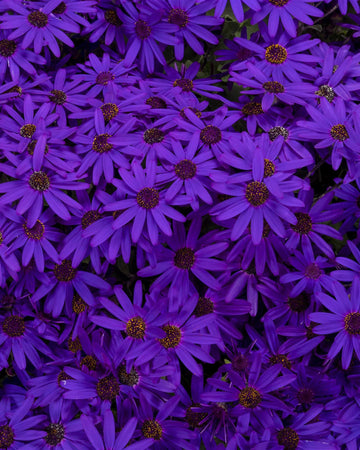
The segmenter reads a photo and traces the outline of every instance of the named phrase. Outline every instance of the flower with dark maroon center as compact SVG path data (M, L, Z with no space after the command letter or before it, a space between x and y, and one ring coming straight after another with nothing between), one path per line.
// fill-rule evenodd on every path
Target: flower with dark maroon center
M35 148L37 141L38 140L32 140L27 146L27 150L28 154L32 156L34 153ZM45 155L48 154L49 150L49 148L47 144L46 143L44 153Z
M288 53L285 47L284 47L279 44L272 44L266 48L265 55L265 59L272 64L281 64L285 62L288 56Z
M159 97L155 96L150 96L145 102L146 104L151 106L151 108L159 109L163 109L167 106L165 101Z
M135 31L139 39L144 40L148 38L151 34L151 28L147 23L146 21L139 19L141 20L136 21L135 24Z
M343 141L344 141L349 138L349 135L346 128L343 124L339 124L332 126L332 127L330 131L331 136L334 140Z
M256 115L262 114L264 112L262 108L261 103L252 101L247 103L242 107L242 112L245 116Z
M289 136L289 134L288 130L284 127L281 126L277 126L272 128L268 132L270 140L273 141L279 136L283 136L285 140L287 140Z
M315 396L313 390L312 390L309 388L301 388L297 393L296 398L297 396L298 401L302 404L310 405L313 401Z
M310 215L307 213L303 213L299 212L301 213L295 213L295 215L297 219L297 224L295 225L291 225L292 229L299 234L304 235L309 234L312 229L312 221Z
M13 315L4 319L4 320L2 324L2 329L5 334L6 334L10 337L19 337L23 335L25 331L25 322L23 318L17 315Z
M108 138L112 136L111 135L107 133L103 133L105 134L96 135L93 140L92 147L92 149L96 152L101 154L104 153L108 152L113 148L112 144L108 143Z
M237 372L241 374L245 373L248 369L249 365L249 362L247 356L243 354L238 354L240 355L236 355L232 361L232 369Z
M88 307L88 306L85 302L78 294L74 294L72 301L72 310L75 314L79 314L85 311Z
M22 93L22 88L19 86L13 86L13 87L7 90L6 93L8 93L15 92L19 94L16 97L16 98L21 97Z
M58 375L57 378L57 382L58 386L64 389L65 389L63 385L62 384L63 381L69 380L73 379L70 375L66 374L67 373L63 370L61 370Z
M280 364L285 368L290 369L291 369L291 362L287 357L285 354L277 354L270 357L269 362L271 365Z
M317 279L321 276L321 271L319 267L316 263L311 263L306 267L305 271L305 275L307 278L316 280Z
M91 211L87 211L83 216L81 220L81 226L83 230L87 228L90 225L100 219L102 215L98 211L94 210L89 210Z
M214 312L214 305L213 301L209 298L205 297L200 297L196 306L194 310L194 314L196 317L200 317Z
M58 423L51 423L48 427L44 428L47 433L47 434L44 438L47 444L51 446L56 446L61 443L64 438L65 434L65 430L63 425Z
M156 207L159 203L159 191L153 188L143 188L143 189L139 191L136 197L137 204L142 208L145 209L152 209Z
M305 311L310 305L310 299L308 294L303 293L293 298L289 298L287 302L289 306L289 307L293 312L297 312L297 313Z
M157 143L159 143L163 141L165 136L164 135L163 131L155 127L154 128L150 128L145 131L143 135L144 142L150 145Z
M277 432L277 438L278 444L284 446L284 450L296 450L298 446L299 441L299 437L296 431L290 428L283 428L283 429Z
M186 270L190 270L193 266L195 262L195 253L191 248L185 247L177 250L174 257L174 262L175 266L181 269Z
M271 177L275 172L275 166L273 162L268 159L264 159L264 177Z
M50 182L49 178L46 173L45 173L41 171L35 171L37 172L33 172L29 179L29 184L31 188L37 191L42 192L46 191L50 186Z
M253 181L248 184L246 188L245 196L249 203L254 206L260 206L264 204L267 200L269 196L269 191L265 184L262 182L257 181Z
M25 124L20 128L20 132L19 132L22 137L29 138L29 139L32 137L36 130L36 126L33 124Z
M32 25L37 28L44 28L48 23L48 16L44 13L40 11L32 11L28 16L28 22Z
M197 117L201 118L202 114L201 111L196 108L192 107L188 107L188 109L192 111ZM180 112L180 116L185 120L189 121L188 117L186 116L185 111L186 108L182 108Z
M319 96L324 97L330 102L332 102L335 96L335 92L334 92L333 88L327 85L321 85L317 91L315 91L315 94Z
M263 82L263 87L267 92L276 94L277 93L283 93L285 89L283 85L280 83L276 81L269 81L264 83Z
M71 281L75 278L77 271L77 270L73 268L70 260L64 259L61 264L56 264L53 270L53 272L58 281L63 282L67 282Z
M239 397L239 403L244 407L249 409L253 409L258 406L261 402L262 398L260 393L254 388L249 386L240 390Z
M79 337L76 337L73 341L72 337L69 337L67 343L69 351L73 352L71 353L75 353L79 352L82 348L82 346Z
M145 420L142 426L141 430L144 437L148 439L161 440L163 431L161 426L158 421L154 420Z
M135 339L143 339L145 335L146 327L145 321L140 317L139 316L135 316L129 320L128 321L126 325L126 334L131 337Z
M345 325L345 330L351 335L360 335L360 313L358 312L354 312L352 313L348 313L345 317L344 321Z
M66 10L66 6L65 2L61 2L52 12L54 14L59 14L59 15L63 14Z
M117 27L121 26L122 25L122 21L119 18L115 10L107 9L105 12L105 19L108 23Z
M4 40L0 40L0 56L7 57L8 57L12 56L15 52L17 48L17 44L14 40L2 39Z
M53 90L49 92L53 95L49 95L49 100L54 103L58 105L62 105L66 102L67 98L67 96L64 91L58 90Z
M113 400L119 395L120 389L119 383L115 377L111 375L109 375L99 380L96 386L96 391L101 400L106 401L104 400L109 400L109 401Z
M171 348L175 348L179 345L181 338L181 332L180 328L174 325L166 325L162 327L163 331L165 331L166 335L163 339L159 339L160 344L165 348L167 349Z
M126 385L129 386L134 386L138 384L140 377L134 366L128 373L126 370L126 366L124 365L120 365L118 369L118 376L120 384Z
M200 134L200 138L203 143L207 145L210 145L215 144L221 141L222 135L221 131L219 128L212 125L208 125L203 129L201 130Z
M101 72L97 75L96 79L96 83L105 86L107 86L109 82L114 80L115 78L114 74L108 71L104 71L106 72Z
M45 227L43 223L39 220L37 220L35 224L32 228L28 228L25 222L23 225L23 228L25 233L28 238L33 240L38 241L43 237L45 231Z
M183 180L190 179L188 178L193 178L196 174L197 168L195 164L191 161L187 159L184 159L175 165L175 172L178 177Z
M181 88L183 92L191 92L193 89L193 82L191 79L187 79L181 78L182 79L177 79L173 82L173 86L176 87L178 87L177 86Z
M275 6L279 6L279 7L283 6L287 4L289 0L269 0L270 3Z
M207 414L208 413L202 412L196 412L191 409L194 407L200 407L200 403L194 403L186 409L185 418L185 419L191 428L195 428L199 427L201 422L206 418Z
M106 122L108 122L119 114L119 109L117 105L113 103L105 103L107 104L103 104L100 108L103 114L104 120Z
M184 28L187 24L189 20L189 17L186 11L180 8L174 8L170 10L168 18L168 22L172 24L178 25L180 28Z
M97 359L90 355L86 355L80 362L80 367L86 366L89 370L94 371L96 370L98 363Z
M7 449L12 446L15 440L15 436L14 432L10 426L6 425L2 425L1 427L0 425L0 448L3 449Z

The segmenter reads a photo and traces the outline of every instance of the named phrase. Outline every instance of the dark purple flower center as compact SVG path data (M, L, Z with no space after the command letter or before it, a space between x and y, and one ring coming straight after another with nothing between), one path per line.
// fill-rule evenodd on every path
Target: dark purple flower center
M321 271L317 263L311 263L306 267L305 271L305 275L307 278L316 280L317 279L321 276Z
M17 47L17 43L15 41L6 39L2 39L4 40L0 40L0 56L7 57L8 57L12 56L15 52Z
M297 397L298 401L302 404L306 404L308 405L312 403L314 399L314 391L309 388L301 388L297 393Z
M269 191L265 184L262 182L257 181L253 181L248 184L246 188L245 196L248 201L251 205L256 207L259 206L263 205L267 200L269 196Z
M297 313L305 311L310 305L310 299L308 294L303 293L293 298L289 298L287 302L289 306L289 307L293 312L297 312Z
M148 38L151 34L151 27L145 21L140 19L135 24L135 31L139 39L144 40Z
M37 220L35 224L32 228L28 228L25 222L23 225L23 228L25 233L28 238L33 240L38 241L43 237L45 231L45 227L43 223L39 220Z
M2 425L1 427L0 425L0 448L3 449L7 449L13 445L15 436L14 432L10 426L6 425Z
M149 439L153 439L158 441L161 440L163 431L161 426L158 421L154 420L145 420L142 426L142 433L145 438Z
M32 11L28 16L28 22L32 25L37 28L44 28L48 23L48 16L44 13L40 11Z
M247 103L242 107L242 109L241 110L244 115L245 116L258 115L263 113L264 112L262 108L261 103L252 101Z
M23 318L17 315L13 315L4 319L2 326L3 332L9 336L10 337L19 337L23 335L25 331L25 323Z
M325 98L330 102L332 102L335 96L335 92L334 92L333 88L327 85L323 85L319 87L319 89L314 93L317 95Z
M265 54L265 58L269 63L274 64L282 64L286 61L288 54L286 48L284 47L279 44L272 44L266 48Z
M274 163L270 160L268 159L264 159L264 177L271 177L275 172L275 167Z
M185 247L177 250L174 257L174 262L175 266L181 269L186 270L190 270L193 266L195 262L195 253L191 248Z
M201 118L201 111L196 108L192 107L188 107L197 117ZM186 116L185 111L186 108L182 108L180 112L180 116L185 120L189 121L188 117Z
M31 188L37 191L42 192L46 191L49 187L50 186L50 182L49 178L46 173L45 173L41 171L36 171L38 172L33 172L29 179L29 184Z
M92 149L96 152L101 154L104 153L108 152L113 148L112 144L108 143L108 138L112 136L111 135L106 133L98 135L96 135L93 140Z
M63 282L68 282L72 281L75 277L77 273L77 269L73 268L70 260L64 259L61 264L56 264L53 270L55 276L58 281Z
M22 93L22 88L19 86L13 86L13 87L7 90L6 93L10 93L15 92L19 94L15 97L21 97Z
M6 295L6 294L2 296L0 302L0 307L3 309L9 310L13 309L14 306L16 302L16 298L12 295Z
M67 96L65 92L60 90L53 90L49 92L53 95L49 95L49 97L50 101L58 105L63 105L67 100Z
M152 96L148 98L145 103L155 109L163 109L167 106L165 101L159 97L155 96Z
M62 384L63 381L74 379L63 370L61 370L57 377L57 382L58 386L64 389L64 386Z
M170 10L168 18L168 22L172 24L178 25L181 28L185 27L189 21L189 17L186 11L180 8L174 8Z
M309 326L310 327L305 327L306 329L306 336L307 340L309 340L316 337L316 335L313 330L313 328L315 325L314 321L313 323L312 321Z
M191 428L195 428L199 427L201 422L206 418L207 414L208 413L202 412L197 412L193 411L192 407L200 407L200 403L194 403L186 409L185 418L185 419Z
M52 12L53 14L57 14L59 15L63 14L66 10L66 6L65 2L61 2Z
M162 142L164 139L164 135L163 131L155 127L154 128L150 128L145 131L143 135L144 142L150 145Z
M134 366L128 373L126 370L126 366L124 365L120 365L118 369L118 376L120 384L121 384L129 386L134 386L138 384L139 380L139 375Z
M253 52L250 50L244 47L238 50L236 54L236 59L241 62L247 60L251 55L252 57Z
M95 210L89 210L91 211L87 211L83 216L81 220L81 226L83 230L87 228L87 227L101 218L101 213Z
M284 428L277 432L277 438L278 444L284 446L284 450L296 450L298 446L299 441L299 437L296 431L290 428Z
M237 372L241 374L247 371L249 366L249 362L247 356L243 354L237 354L232 361L232 369Z
M140 317L136 316L130 319L129 319L126 325L126 334L131 337L135 339L143 339L145 335L146 328L146 324L144 320Z
M119 18L116 11L115 10L107 9L105 12L105 19L108 23L117 27L121 26L122 25L122 21Z
M37 140L34 140L30 141L26 148L28 153L28 154L32 156L34 153L35 147L37 143ZM47 144L46 143L44 153L45 155L48 154L49 150L49 148Z
M183 180L189 179L194 177L196 173L197 169L196 165L191 161L187 159L184 159L175 165L175 172L178 177Z
M344 141L349 138L349 135L346 128L343 124L339 124L332 126L332 127L330 131L331 136L334 140L343 141Z
M297 219L297 224L295 225L291 225L292 229L299 234L304 235L309 234L312 229L312 221L310 215L307 213L295 213L295 215Z
M101 72L97 75L96 79L96 83L102 85L107 86L109 82L114 80L115 78L114 74L108 71L104 71L106 72Z
M269 360L270 365L280 364L285 368L290 369L291 367L291 363L285 354L277 354L270 357Z
M111 375L109 375L99 380L96 386L96 391L101 400L106 401L104 400L108 400L110 401L114 399L119 395L120 389L119 383L115 377Z
M69 337L67 343L69 351L70 351L75 354L75 353L79 352L82 348L82 346L79 337L76 337L73 341L72 337Z
M152 188L144 188L138 192L136 199L137 203L141 208L146 209L152 209L156 207L159 203L159 193L156 189Z
M29 138L30 139L32 137L36 130L36 126L33 124L24 124L20 129L20 135L25 138Z
M253 409L258 406L261 402L262 398L261 395L255 388L251 387L246 387L242 389L241 390L239 394L239 403L244 407L249 409Z
M187 79L181 78L180 79L176 79L173 83L173 86L176 87L178 87L177 86L181 88L183 92L191 92L193 89L193 82L191 79Z
M267 92L272 93L283 93L285 89L283 85L280 83L276 81L270 81L263 83L263 87Z
M104 120L105 122L109 122L109 121L117 116L119 112L119 109L117 105L113 103L106 103L101 106L101 108L100 108L103 114Z
M74 294L72 301L72 310L75 314L79 314L83 312L87 309L88 305L85 302L78 294Z
M345 324L345 330L351 335L360 335L360 313L358 312L352 312L354 313L349 313L346 315L344 320Z
M86 366L89 370L94 371L96 370L98 362L97 359L90 355L86 355L80 362L80 367Z
M47 444L51 446L56 446L61 443L65 436L65 430L63 425L58 423L51 423L48 427L44 428L47 433L47 434L44 438Z
M196 317L200 317L214 312L214 303L210 298L204 297L200 297L194 310L194 314Z
M287 4L289 0L269 0L270 3L275 6L281 7Z
M162 327L163 331L165 331L166 335L163 339L159 339L160 344L165 348L167 349L171 348L175 348L179 345L181 338L181 332L180 328L174 325L166 325Z
M283 136L285 140L287 140L289 136L289 134L288 130L284 127L280 126L278 126L271 128L268 133L270 140L273 141L278 137L281 136Z
M207 145L210 145L215 144L221 141L222 135L221 130L217 127L212 125L208 125L203 129L201 130L200 134L200 138L203 143Z

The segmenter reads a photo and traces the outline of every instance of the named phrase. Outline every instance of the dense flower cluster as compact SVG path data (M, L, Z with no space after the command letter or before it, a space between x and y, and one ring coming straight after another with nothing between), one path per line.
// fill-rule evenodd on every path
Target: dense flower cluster
M229 0L2 0L0 4L0 450L138 450L143 449L316 450L356 450L360 448L360 64L359 0Z

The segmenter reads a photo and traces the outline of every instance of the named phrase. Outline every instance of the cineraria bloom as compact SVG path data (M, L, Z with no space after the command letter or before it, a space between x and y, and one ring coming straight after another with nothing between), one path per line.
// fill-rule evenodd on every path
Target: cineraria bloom
M10 221L6 219L4 215L0 218L0 287L5 287L7 278L10 276L17 281L17 274L20 270L20 266L18 261L14 253L15 249L9 248L11 240L11 234L14 228Z
M178 140L171 140L171 149L164 149L158 154L162 165L158 175L159 183L168 185L165 196L165 200L170 203L177 196L179 192L184 191L186 195L190 198L191 207L195 210L199 210L199 200L211 205L213 201L208 191L212 191L210 185L211 181L208 176L210 171L218 166L211 151L204 149L198 151L194 147L190 152L187 146L185 150Z
M303 245L302 252L295 250L294 252L294 256L289 257L287 264L294 269L283 275L279 278L281 283L290 283L297 282L290 292L290 296L295 297L305 291L317 293L324 289L331 291L332 286L335 282L334 279L325 273L324 269L331 267L326 258L319 256L315 257L309 241L307 244Z
M27 266L33 258L36 266L40 272L44 272L45 261L49 256L56 264L61 262L57 251L50 241L60 242L65 235L52 226L54 223L54 215L49 209L42 213L33 227L29 227L26 221L23 217L18 215L11 208L5 208L4 213L15 225L9 234L9 238L12 242L9 252L20 249L22 254L22 265Z
M217 86L212 86L218 81L209 79L195 78L200 70L200 64L197 62L193 62L188 68L183 63L179 70L176 64L173 67L165 66L165 74L159 74L159 78L152 77L148 81L150 86L153 87L154 91L168 96L173 96L180 94L184 97L195 97L195 93L206 98L218 98L218 94L212 94L212 92L221 92L223 89Z
M178 45L179 39L172 34L179 30L179 25L168 22L161 21L162 17L162 12L154 9L146 13L138 12L135 6L128 2L121 4L126 12L119 11L118 15L123 23L123 28L129 39L127 43L126 55L123 61L124 66L128 67L132 65L138 55L139 57L139 65L142 72L146 67L149 73L154 73L155 59L162 65L167 64L162 51L157 42L167 45Z
M294 23L293 18L294 18L308 25L313 25L313 20L308 16L322 17L324 13L319 9L309 4L312 0L273 0L265 1L263 0L260 10L254 13L252 17L252 24L255 24L263 20L269 14L268 26L269 36L274 37L278 30L280 21L282 22L283 28L291 37L297 37L297 28Z
M35 69L32 64L33 63L41 65L45 64L46 60L41 56L35 54L28 50L24 50L20 48L20 44L15 40L8 39L9 32L0 31L0 82L3 83L8 68L11 78L14 82L19 82L20 72L24 71L34 77L37 74Z
M78 182L74 175L70 175L65 179L50 171L37 171L29 172L19 177L15 177L15 169L9 167L9 174L14 178L18 179L0 184L0 192L5 194L0 197L0 205L5 205L17 200L19 201L16 207L16 212L20 215L24 215L27 211L27 226L30 228L34 227L42 213L45 200L52 211L64 220L69 220L71 216L68 210L68 207L81 210L82 206L68 195L64 193L61 189L70 191L87 189L89 185L83 182Z
M174 234L172 238L164 240L169 248L160 245L153 250L157 253L157 263L153 266L148 266L139 270L137 274L141 277L147 277L158 276L151 286L154 291L160 291L170 284L169 295L171 302L183 301L193 289L192 277L198 278L203 283L207 286L215 290L219 290L221 286L219 282L208 272L217 271L225 271L227 267L226 262L213 258L222 253L228 246L228 242L225 241L220 234L215 237L211 232L199 238L202 221L199 216L192 221L186 234L184 225L178 223L174 223ZM175 306L171 303L170 310Z
M12 2L6 6L16 14L6 14L2 16L0 28L13 30L7 38L11 40L24 35L21 48L25 49L33 44L34 52L38 54L42 51L43 46L48 47L56 57L60 57L60 50L57 39L70 47L74 47L74 44L65 32L74 33L78 33L80 29L79 25L75 23L58 19L52 12L63 0L54 0L46 3L45 6L38 9L32 8L26 8L17 2Z
M254 11L259 11L261 7L257 0L230 0L231 7L235 17L239 23L244 21L244 16L243 3L245 3L247 7ZM225 9L227 4L227 0L217 0L214 14L217 18L222 15Z
M263 33L265 41L262 45L243 38L234 38L235 42L251 51L258 59L257 67L267 76L272 76L282 83L285 79L285 77L291 81L298 83L302 81L301 77L299 73L303 74L314 79L318 76L317 70L313 67L316 62L319 61L319 57L304 52L313 47L319 43L319 39L309 39L311 35L305 34L291 40L286 33L281 34L275 41ZM237 70L237 63L233 67L233 71ZM239 63L241 70L243 64Z
M334 284L332 290L335 299L327 294L321 292L317 294L317 300L330 312L315 312L310 314L310 320L320 325L315 326L313 329L314 333L321 335L337 333L333 343L327 354L327 360L332 360L342 349L342 368L345 370L349 368L353 353L355 351L357 358L360 359L360 285L359 281L356 277L352 284L350 296L343 286L339 283Z
M21 370L25 370L27 365L26 358L37 368L40 367L42 363L38 353L39 352L51 357L52 353L39 336L37 331L33 324L32 320L26 316L13 314L0 317L1 328L0 329L0 344L2 357L7 361L11 352L14 360L13 363ZM7 363L5 367L9 367Z
M152 161L145 170L142 168L139 162L134 161L131 167L132 171L128 171L121 168L119 171L122 181L114 180L113 184L118 187L122 188L123 192L127 194L128 198L104 205L104 211L122 211L112 224L115 230L120 228L133 220L131 235L133 242L136 243L140 238L146 222L149 237L152 244L156 245L158 241L159 229L167 236L171 236L172 232L171 227L165 216L169 217L177 222L185 222L185 217L174 208L166 204L164 197L165 195L164 191L157 189L158 182L156 168Z
M58 317L61 313L65 303L71 302L76 292L89 305L94 305L95 301L94 296L89 287L93 287L101 290L108 291L111 286L104 280L91 272L79 270L73 267L70 260L65 259L59 264L48 264L48 269L52 270L46 273L49 277L49 282L40 286L32 297L32 301L36 302L46 296L44 311L54 317Z
M231 69L234 64L247 61L254 62L251 51L241 46L233 40L224 39L224 43L228 49L220 49L215 51L214 53L216 56L217 61L227 61L225 62L233 61L229 67ZM241 28L241 37L247 38L246 27ZM250 37L251 40L255 40L254 39L257 34L255 31ZM227 63L224 68L228 67Z
M100 434L94 423L92 418L83 414L80 418L84 431L89 441L95 450L140 450L145 449L151 446L152 442L148 440L138 441L132 444L127 445L132 438L137 425L137 419L133 416L116 436L116 431L113 413L109 408L103 414L103 432Z

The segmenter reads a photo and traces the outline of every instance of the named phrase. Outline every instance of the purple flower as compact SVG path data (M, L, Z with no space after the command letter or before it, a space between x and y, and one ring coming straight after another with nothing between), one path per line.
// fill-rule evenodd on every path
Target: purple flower
M10 276L16 280L18 279L17 274L20 270L20 266L17 258L14 253L15 249L9 248L12 236L11 235L14 227L4 216L0 218L0 287L5 287L7 278Z

